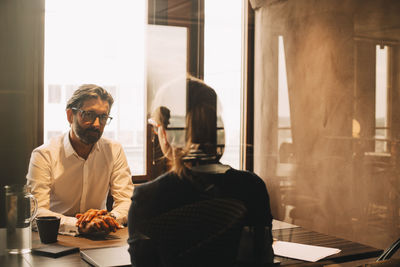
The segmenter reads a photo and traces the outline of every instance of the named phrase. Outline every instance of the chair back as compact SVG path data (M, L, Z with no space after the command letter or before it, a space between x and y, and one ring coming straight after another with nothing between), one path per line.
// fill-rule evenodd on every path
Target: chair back
M175 267L184 266L232 266L236 259L239 244L246 210L244 204L240 201L232 199L223 199L218 198L205 200L190 204L174 209L154 218L146 223L141 231L153 241L158 250L163 266L171 266Z

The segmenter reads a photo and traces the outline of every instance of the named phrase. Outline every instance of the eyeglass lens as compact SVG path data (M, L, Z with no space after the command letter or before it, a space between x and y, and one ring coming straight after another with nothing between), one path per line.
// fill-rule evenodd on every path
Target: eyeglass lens
M97 116L99 118L99 122L102 124L107 124L111 121L111 117L110 117L107 115L103 114L99 115L94 112L90 112L84 111L82 113L82 119L86 121L92 123L96 120Z

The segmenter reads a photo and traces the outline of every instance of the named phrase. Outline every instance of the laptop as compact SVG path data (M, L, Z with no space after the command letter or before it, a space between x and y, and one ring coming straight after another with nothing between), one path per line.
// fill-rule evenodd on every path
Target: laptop
M128 245L120 247L114 247L100 248L80 250L80 254L81 258L91 265L97 267L103 267L120 266L118 267L127 266L131 266L131 262L130 255L128 251Z

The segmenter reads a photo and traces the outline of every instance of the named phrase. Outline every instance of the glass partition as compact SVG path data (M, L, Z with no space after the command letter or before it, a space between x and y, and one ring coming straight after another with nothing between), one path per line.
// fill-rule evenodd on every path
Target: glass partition
M255 121L264 123L255 124L254 156L255 172L265 180L270 191L274 217L318 231L349 239L384 249L400 236L400 102L400 28L399 24L400 2L392 1L322 0L318 1L288 0L260 2L255 12ZM285 112L290 118L291 137L286 148L286 153L282 153L282 116ZM282 103L283 73L287 79L288 105ZM284 105L287 110L280 109Z

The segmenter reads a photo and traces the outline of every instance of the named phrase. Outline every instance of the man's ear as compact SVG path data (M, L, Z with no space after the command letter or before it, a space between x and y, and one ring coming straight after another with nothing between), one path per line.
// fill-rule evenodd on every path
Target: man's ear
M72 109L68 109L66 110L67 118L68 121L70 125L71 124L73 123L73 117L74 115Z

